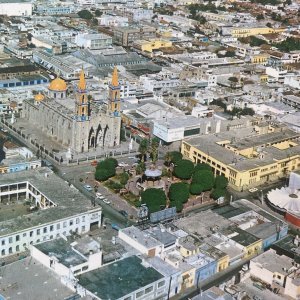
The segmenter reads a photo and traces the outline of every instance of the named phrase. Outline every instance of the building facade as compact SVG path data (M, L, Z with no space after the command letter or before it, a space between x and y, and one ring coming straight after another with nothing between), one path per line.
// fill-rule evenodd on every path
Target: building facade
M37 95L38 98L24 101L24 107L22 112L23 118L34 124L38 124L45 134L69 148L75 153L86 152L92 149L117 146L120 142L120 128L121 124L120 109L120 87L118 81L117 69L115 68L112 82L109 86L109 96L107 109L103 109L92 102L88 95L84 72L81 72L79 82L75 92L75 99L67 99L67 86L63 79L57 78L51 82L47 97Z

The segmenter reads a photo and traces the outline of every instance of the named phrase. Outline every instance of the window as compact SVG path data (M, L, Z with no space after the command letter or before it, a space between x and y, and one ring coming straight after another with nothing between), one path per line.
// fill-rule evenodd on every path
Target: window
M30 237L34 236L33 235L33 231L30 231Z
M165 281L164 280L158 283L158 288L163 287L165 285Z
M147 294L153 291L153 286L151 286L145 289L145 294Z
M47 233L47 227L44 227L43 229L43 233Z
M61 229L60 228L60 224L59 222L56 226L57 230Z
M53 231L54 230L54 226L52 224L50 227L50 231Z
M66 228L67 224L66 220L64 223L63 221L63 228Z
M12 237L9 237L9 243L12 243L13 241Z
M16 235L16 241L19 241L20 240L20 236L18 235Z
M279 275L276 276L278 277L276 278L281 279L281 276Z
M24 232L22 236L25 237L26 237L27 234L25 233Z
M76 218L76 224L79 224L79 218Z
M40 229L37 229L37 235L40 235Z
M73 220L70 220L69 223L70 226L74 225L73 224Z
M144 291L139 291L141 292L136 293L136 298L139 298L143 296L144 295Z
M2 240L1 243L1 245L5 245L5 240Z
M82 226L82 232L86 231L85 230L85 226Z

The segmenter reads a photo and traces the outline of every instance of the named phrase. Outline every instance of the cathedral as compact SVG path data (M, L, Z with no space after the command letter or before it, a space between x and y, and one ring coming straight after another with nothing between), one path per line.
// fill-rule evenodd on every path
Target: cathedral
M39 94L35 95L34 99L25 100L23 104L22 117L30 123L35 125L47 135L75 153L87 152L93 149L119 146L120 140L120 128L121 124L120 109L120 85L119 85L117 68L115 67L113 73L112 80L109 86L109 94L106 109L97 104L89 97L84 73L83 69L80 74L79 82L75 90L75 94L73 98L68 97L68 88L66 82L62 79L58 77L51 82L49 86L47 95Z

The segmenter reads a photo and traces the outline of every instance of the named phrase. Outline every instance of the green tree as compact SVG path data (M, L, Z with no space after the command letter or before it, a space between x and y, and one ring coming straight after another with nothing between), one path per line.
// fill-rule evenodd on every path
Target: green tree
M218 189L225 189L227 187L228 183L228 179L226 177L218 175L217 177L216 175L215 182L215 188Z
M140 162L136 167L136 170L137 174L143 174L141 173L145 172L146 168L146 166L144 162Z
M172 156L170 152L167 152L165 155L164 159L165 161L165 165L169 166L171 162L172 158Z
M98 9L95 10L95 15L96 17L100 17L102 14L102 12Z
M218 198L226 196L225 195L225 189L214 189L210 195L213 199L217 200Z
M194 168L194 172L201 170L206 170L211 171L212 169L210 165L206 163L198 163L200 164L196 164L196 166Z
M90 20L93 18L93 14L88 10L84 9L85 10L82 10L77 13L79 17L83 19Z
M123 187L124 186L127 184L129 177L128 173L127 172L123 172L120 176L120 183Z
M189 160L179 160L175 166L173 173L175 176L181 179L186 180L191 178L194 168L194 164Z
M193 175L192 179L192 183L197 183L202 185L204 191L211 190L214 185L214 176L212 171L208 170L197 170Z
M165 193L161 189L149 188L141 193L141 201L146 204L148 208L150 213L155 212L161 210L162 205L163 206L166 206L166 197Z
M260 14L256 16L256 20L258 20L259 21L264 19L264 15L262 14Z
M176 201L174 202L181 201L182 203L186 203L189 197L189 186L188 184L183 182L178 182L180 183L175 183L171 184L169 191L169 198L171 202Z
M98 24L99 24L97 19L95 18L93 18L92 21L92 25L94 26L98 26Z
M144 162L146 153L148 152L148 140L146 139L142 139L144 140L141 140L138 151L140 152L141 157L141 161Z
M202 193L203 191L203 186L199 183L192 183L190 186L190 193L193 195L198 195Z
M155 164L158 158L158 154L159 140L157 137L153 137L155 138L152 138L150 146L150 153L153 164L154 162Z
M111 176L111 171L106 169L105 169L100 168L96 169L95 175L95 179L99 181L104 181L108 180L108 179L113 176Z
M179 161L182 160L183 156L181 152L177 151L171 151L173 152L169 152L171 156L171 162L175 164Z

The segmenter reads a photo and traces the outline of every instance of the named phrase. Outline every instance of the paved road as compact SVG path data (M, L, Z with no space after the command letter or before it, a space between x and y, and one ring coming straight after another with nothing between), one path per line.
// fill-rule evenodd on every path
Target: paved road
M80 178L84 179L84 175L88 175L89 173L94 172L95 168L90 165L84 165L86 166L78 165L74 166L58 166L54 167L54 172L59 176L65 180L69 182L77 188L87 197L92 200L95 199L95 192L90 192L84 189L84 183L80 182ZM104 217L108 218L114 223L116 223L122 227L132 224L132 221L130 221L109 205L98 199L96 199L96 204L101 206L103 210ZM103 186L99 186L98 191L109 199L117 196L111 192Z

